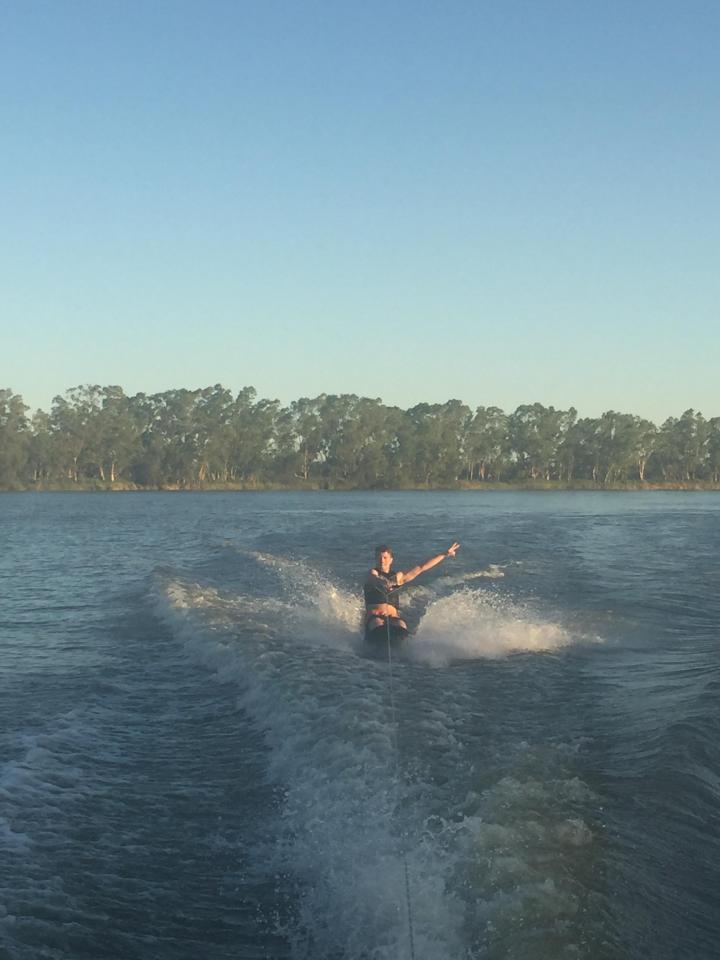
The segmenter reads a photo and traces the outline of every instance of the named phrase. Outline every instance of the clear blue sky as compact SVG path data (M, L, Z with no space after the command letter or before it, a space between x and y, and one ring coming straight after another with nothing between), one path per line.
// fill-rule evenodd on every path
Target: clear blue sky
M324 392L376 396L404 407L456 397L473 406L495 404L507 410L535 401L593 416L612 408L661 421L690 407L719 416L720 249L720 4L713 0L505 0L464 2L415 0L203 0L3 0L0 36L0 248L2 341L0 386L15 389L30 406L49 410L53 396L81 383L119 384L129 393L222 384L234 390L246 385L283 402Z

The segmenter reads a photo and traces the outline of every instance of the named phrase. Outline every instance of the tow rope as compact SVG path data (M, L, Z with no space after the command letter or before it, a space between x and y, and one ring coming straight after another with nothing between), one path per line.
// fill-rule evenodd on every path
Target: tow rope
M387 636L387 655L391 709L395 763L395 781L396 791L399 796L400 781L398 727L396 715L392 663L391 635L390 630L390 618L386 616ZM401 829L401 844L405 886L405 894L407 913L409 947L411 960L415 960L414 930L410 888L409 872L405 844L406 832Z

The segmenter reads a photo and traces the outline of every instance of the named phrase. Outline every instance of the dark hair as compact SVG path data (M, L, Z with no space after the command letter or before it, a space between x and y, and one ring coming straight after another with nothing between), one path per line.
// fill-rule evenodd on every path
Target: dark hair
M392 550L387 544L381 544L375 547L374 552L376 557L385 552L392 554Z

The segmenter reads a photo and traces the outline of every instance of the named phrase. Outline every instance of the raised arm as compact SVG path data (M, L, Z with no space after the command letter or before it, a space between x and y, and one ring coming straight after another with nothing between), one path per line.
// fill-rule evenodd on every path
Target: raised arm
M398 579L398 583L407 583L411 581L421 574L434 567L448 557L454 557L460 545L458 542L453 542L453 544L444 552L429 558L419 565L399 574Z

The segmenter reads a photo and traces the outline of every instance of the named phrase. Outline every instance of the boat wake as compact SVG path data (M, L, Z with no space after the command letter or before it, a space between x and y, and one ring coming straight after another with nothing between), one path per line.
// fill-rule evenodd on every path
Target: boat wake
M563 922L577 909L577 899L565 881L569 860L591 844L592 832L579 810L589 802L584 786L553 764L546 751L536 757L525 736L519 741L501 725L490 735L487 721L479 724L476 692L469 694L461 670L442 677L439 668L455 660L501 660L517 653L557 650L573 641L567 630L505 599L465 586L445 596L426 586L407 606L418 623L409 658L395 670L391 699L387 666L382 661L358 660L362 610L356 593L329 580L299 561L256 554L246 556L250 572L244 586L277 577L269 596L189 582L176 577L158 577L154 591L157 609L192 658L238 688L239 702L268 745L267 778L283 796L272 838L258 838L254 858L291 885L292 915L277 925L293 956L434 960L480 956L495 935L507 937L524 911L532 910L545 923ZM321 602L309 608L306 600L309 580ZM408 908L412 911L414 948L410 949ZM404 863L408 869L410 896L406 897ZM489 774L499 762L502 774Z

